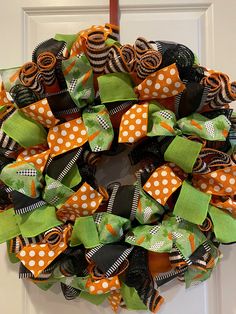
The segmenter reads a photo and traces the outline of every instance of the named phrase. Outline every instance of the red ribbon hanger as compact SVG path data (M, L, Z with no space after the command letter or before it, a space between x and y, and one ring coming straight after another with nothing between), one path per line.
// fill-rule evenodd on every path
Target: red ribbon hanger
M120 14L119 10L120 12L119 4L119 0L110 0L110 23L118 26L120 25L120 20L119 22L120 16L119 16Z

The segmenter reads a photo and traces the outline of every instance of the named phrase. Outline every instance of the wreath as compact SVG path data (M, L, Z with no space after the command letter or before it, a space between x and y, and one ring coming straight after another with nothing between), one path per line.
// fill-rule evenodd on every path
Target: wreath
M162 41L149 41L139 36L133 45L122 45L118 40L119 28L107 23L105 26L93 26L74 35L64 35L60 34L39 44L33 52L31 61L18 68L0 70L2 80L0 96L0 160L1 164L0 185L0 243L7 242L8 253L11 263L19 262L19 276L30 280L44 291L59 282L66 300L80 297L98 305L107 299L115 313L120 307L131 309L147 309L155 313L165 299L158 293L163 286L173 280L184 281L187 288L208 279L222 256L219 249L220 244L229 244L236 241L236 202L235 115L228 104L236 99L236 82L231 82L226 74L200 66L196 55L187 47L178 43ZM125 150L135 173L135 183L124 185L114 181L103 187L95 175L105 155L111 159Z

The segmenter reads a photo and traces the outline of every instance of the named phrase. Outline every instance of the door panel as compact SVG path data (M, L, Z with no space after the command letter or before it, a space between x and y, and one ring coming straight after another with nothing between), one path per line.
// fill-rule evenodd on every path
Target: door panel
M180 42L188 46L197 53L202 64L215 69L219 69L236 79L236 68L233 64L236 47L236 42L232 39L234 35L235 24L233 15L236 10L236 4L234 0L221 1L189 0L165 0L159 1L121 0L121 42L126 43L132 43L139 35L149 39L158 40L162 39ZM3 8L0 13L0 20L2 40L3 45L0 51L0 68L19 65L30 60L32 51L35 45L57 33L73 33L94 24L103 24L109 20L109 14L108 1L84 0L38 0L37 2L29 0L12 0L4 3ZM182 284L175 282L161 288L161 294L166 298L166 303L159 313L166 314L172 313L177 314L236 314L236 303L233 284L236 278L234 268L234 263L236 256L236 249L231 247L223 247L224 260L215 272L209 281L198 286L185 290ZM0 245L0 268L1 282L0 289L1 313L8 314L50 314L54 312L61 314L68 311L72 314L79 313L112 313L107 303L102 307L96 307L80 299L73 301L65 301L58 287L44 293L32 284L17 278L17 266L9 264L5 251L5 245Z

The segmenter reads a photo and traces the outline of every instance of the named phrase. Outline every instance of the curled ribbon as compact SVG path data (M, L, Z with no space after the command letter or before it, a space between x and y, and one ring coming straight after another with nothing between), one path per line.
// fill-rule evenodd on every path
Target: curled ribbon
M201 83L209 88L209 90L206 101L206 104L209 104L210 108L214 109L218 108L223 107L227 104L235 100L236 100L236 82L234 82L230 83L229 78L226 74L219 72L215 72L211 73L202 79Z

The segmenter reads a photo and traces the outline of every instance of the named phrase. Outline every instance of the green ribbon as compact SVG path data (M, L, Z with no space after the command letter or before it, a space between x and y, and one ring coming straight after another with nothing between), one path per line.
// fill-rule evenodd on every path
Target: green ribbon
M209 119L200 114L195 113L187 117L185 117L177 121L175 115L172 111L168 110L163 107L158 103L156 101L152 101L149 105L148 122L148 131L147 135L151 137L154 136L173 136L183 134L190 135L194 135L207 140L216 141L225 141L230 128L230 122L224 115L220 115L213 119Z
M195 224L190 223L187 221L183 221L180 223L176 221L176 217L166 217L164 221L163 219L162 225L168 230L168 232L172 234L173 238L173 243L180 251L184 257L188 258L193 252L192 250L194 245L195 250L196 249L207 240L205 236Z
M70 188L72 188L76 186L80 183L82 179L77 165L75 164L62 180L62 184Z
M90 277L91 276L80 277L74 276L68 277L63 275L61 272L59 267L57 267L53 272L52 276L52 280L58 281L71 286L76 289L78 289L84 291L89 291L87 287L86 286L87 282Z
M77 106L80 108L84 107L93 102L94 98L93 75L92 68L86 56L82 54L78 57L72 57L66 60L62 61L62 68L69 92L71 97ZM74 87L75 88L71 89L73 82ZM68 73L68 71L71 67L71 69Z
M20 67L15 67L11 68L5 69L0 69L0 76L2 80L4 87L4 89L8 92L9 92L11 88L15 85L20 83L19 76L15 74L19 71ZM12 76L13 77L16 76L16 80L12 80Z
M23 194L32 198L35 198L39 196L42 186L41 182L43 178L42 173L38 170L30 163L15 162L10 164L9 164L3 168L1 174L0 173L0 178L6 185L19 192ZM25 171L30 171L35 172L35 176L31 175L27 176L24 172Z
M74 194L74 191L60 182L46 175L45 178L46 184L45 188L43 192L43 199L48 203L56 207L60 208L65 202L68 198ZM57 197L57 199L55 202L55 197Z
M138 220L140 224L147 224L152 223L158 220L159 216L163 214L164 212L164 208L150 196L142 189L140 189L140 192L139 205L135 214L136 219Z
M133 84L130 75L127 73L112 73L104 75L98 77L98 82L101 101L103 103L107 103L119 101L136 100L137 100L137 96L134 91L133 88Z
M7 135L18 143L23 147L26 148L31 146L35 146L41 144L46 143L47 137L47 133L43 126L37 122L25 116L20 110L16 110L13 114L8 117L3 123L1 128Z
M108 213L101 213L101 219L97 227L99 242L105 244L116 242L118 242L123 234L125 230L129 229L131 225L130 220L127 219L119 216Z
M66 42L68 51L70 51L72 46L76 39L78 35L79 34L56 34L54 38L55 39L59 41L62 41Z
M200 114L196 113L193 114L187 117L185 117L177 121L177 123L182 132L183 133L189 135L196 135L200 137L201 138L212 141L224 141L226 140L226 136L228 133L231 125L229 121L224 115L220 115L213 119L209 119Z
M176 119L175 114L171 111L164 108L156 102L153 101L153 102L149 104L148 113L148 131L147 135L150 137L155 136L174 136L178 134L181 134L181 131L175 128L176 124Z
M44 232L49 229L62 224L62 222L57 219L56 214L55 208L51 206L46 205L42 207L34 210L34 211L20 215L16 215L16 220L22 236L27 237L34 237Z
M140 246L150 251L161 253L166 252L170 252L172 248L173 243L172 238L167 229L164 225L160 224L162 225L157 226L153 226L145 225L132 228L126 237L125 242L129 243L133 245Z
M11 208L0 213L0 243L3 243L21 234L21 231L17 223L16 216L13 208Z
M180 193L174 208L174 215L178 216L192 223L201 225L204 221L207 215L209 203L211 198L211 195L200 191L195 188L190 184L186 181L184 181L182 185Z
M228 243L235 242L236 240L236 219L231 216L231 215L216 207L210 205L209 209L209 213L213 223L215 236L218 241L224 243Z
M76 246L81 244L82 243L83 244L85 248L92 248L98 246L100 243L96 225L93 219L93 216L87 216L85 217L81 217L77 218L75 222L70 240L70 246Z
M187 139L179 136L176 136L166 150L164 154L164 157L165 161L173 162L177 165L187 173L192 173L193 168L202 147L202 144Z
M82 115L83 121L87 129L88 139L90 147L93 152L109 150L113 140L114 134L112 124L110 120L109 113L104 105L100 105L98 106L92 106L88 108L85 108Z
M200 268L192 267L188 267L187 271L184 273L185 281L186 288L189 288L194 282L198 281L202 282L206 280L210 277L213 270L213 268L202 270L198 269ZM208 240L208 245L210 245L211 249L210 253L212 257L214 260L214 267L216 266L219 261L219 253L218 249L214 246L212 242Z
M134 287L129 287L122 282L121 289L121 294L125 303L127 307L127 309L134 310L147 310L147 308L140 298L137 292Z
M35 285L42 290L45 291L49 290L53 285L55 283L51 283L47 281L51 281L49 280L46 281L48 282L34 282Z

